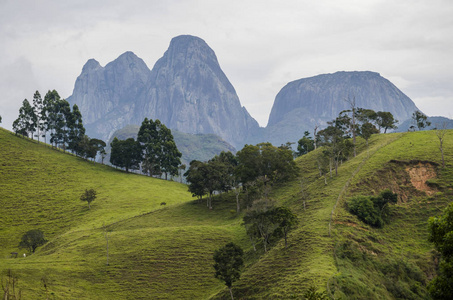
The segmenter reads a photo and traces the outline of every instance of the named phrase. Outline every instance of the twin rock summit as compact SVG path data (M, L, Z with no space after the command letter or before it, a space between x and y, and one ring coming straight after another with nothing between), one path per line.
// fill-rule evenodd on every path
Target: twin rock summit
M131 52L127 52L103 67L94 59L88 60L76 81L72 96L67 99L71 104L77 104L82 113L88 136L110 141L116 131L128 125L140 125L144 118L159 119L170 129L193 134L215 134L239 149L245 144L254 144L267 141L277 145L290 141L295 142L302 137L304 130L312 132L315 124L322 125L336 117L341 110L348 109L348 103L343 100L353 93L357 107L368 108L378 111L389 111L400 121L408 120L417 108L413 102L389 81L374 72L340 72L301 79L288 83L276 96L266 128L259 127L258 123L241 104L233 86L221 69L214 51L200 38L186 35L173 38L168 49L150 71L144 61Z

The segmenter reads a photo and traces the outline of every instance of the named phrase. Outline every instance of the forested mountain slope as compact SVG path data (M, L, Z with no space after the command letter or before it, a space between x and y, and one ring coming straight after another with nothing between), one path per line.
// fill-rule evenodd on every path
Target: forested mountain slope
M435 253L427 240L427 217L439 214L452 197L453 168L453 131L448 131L445 144L446 167L442 169L437 137L434 131L375 135L369 141L369 146L359 139L358 156L342 163L336 176L319 177L316 160L322 148L296 159L301 170L299 178L271 190L269 197L281 205L285 205L298 215L299 225L290 232L287 250L282 240L275 241L266 254L259 243L255 253L242 225L242 215L235 215L235 196L231 193L215 197L213 210L208 210L204 203L193 200L184 185L121 172L108 167L90 163L0 130L1 226L0 272L10 269L20 279L18 287L22 289L23 298L44 298L46 293L41 278L48 280L47 290L58 299L176 299L229 299L229 293L224 285L213 277L213 251L233 240L245 249L246 266L241 278L233 287L235 297L245 299L277 299L300 298L310 285L314 285L336 299L369 299L426 298L426 283L435 273ZM382 228L370 227L348 212L346 203L355 195L376 195L386 187L399 195L398 204L391 205L389 223ZM10 258L10 252L16 251L21 236L26 230L42 228L49 242L27 258ZM91 211L79 198L85 187L98 189L98 198L92 204ZM109 234L109 266L106 266L106 241L103 223Z

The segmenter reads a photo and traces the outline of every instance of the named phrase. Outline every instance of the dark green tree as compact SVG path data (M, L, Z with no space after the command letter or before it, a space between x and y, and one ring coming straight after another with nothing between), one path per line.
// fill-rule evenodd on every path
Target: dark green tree
M67 115L67 119L66 121L68 129L68 148L78 155L81 155L82 149L79 148L79 143L85 134L85 129L83 125L82 116L81 112L76 104L74 103L73 108L71 113Z
M223 182L226 166L225 164L217 160L209 160L208 162L202 165L199 169L204 179L203 183L204 187L207 192L208 196L208 208L212 210L212 200L214 192L222 190L223 186Z
M86 135L84 135L80 140L77 146L77 152L80 156L85 158L86 159L92 158L94 159L96 155L96 151L95 147L91 144L91 139Z
M262 199L255 202L253 209L248 210L243 218L244 225L251 230L247 232L248 234L257 235L259 234L259 236L263 242L264 251L267 252L268 246L271 242L271 238L278 226L274 216L272 208L269 208L266 201ZM267 206L257 208L255 203L263 203Z
M384 225L385 222L388 222L389 214L388 205L396 203L398 199L398 195L394 193L389 190L384 190L377 196L357 196L352 198L348 203L348 208L351 213L356 215L362 221L367 224L380 228Z
M323 154L329 157L329 164L330 172L332 175L332 167L335 167L335 174L338 175L338 168L340 161L345 160L348 158L354 146L345 133L342 129L344 124L343 121L338 119L328 122L329 126L323 130L319 131L317 135L318 144L325 147Z
M277 207L272 210L272 213L274 222L278 224L278 226L277 230L281 230L279 231L283 234L285 241L285 249L287 246L287 235L290 230L299 223L297 217L289 208L285 207Z
M304 155L314 150L315 148L314 144L314 140L309 136L310 134L307 130L306 132L305 130L304 135L298 142L297 153L298 156Z
M51 136L55 134L55 129L57 125L57 103L60 99L59 93L55 90L49 90L44 97L43 104L42 119L44 123L43 130L43 135L46 143L47 132L51 133ZM52 140L50 144L53 144Z
M359 123L363 124L368 122L372 122L370 123L376 122L377 117L377 113L373 110L371 109L357 108L356 113L356 118L358 122Z
M236 178L235 174L235 170L238 164L236 157L229 151L222 151L220 154L211 159L211 163L216 163L221 172L220 177L220 190L226 192L231 190L235 184Z
M41 230L37 229L33 229L33 230L28 231L22 236L21 241L19 244L19 247L28 249L30 252L34 253L37 247L43 245L48 241L44 238L44 234Z
M431 217L429 220L429 241L434 244L436 250L440 252L441 256L441 262L440 260L438 275L428 284L428 289L433 299L453 299L453 203L450 203L441 216L435 217Z
M106 143L102 140L93 138L89 140L90 148L94 149L94 150L89 157L93 159L93 162L95 162L95 159L98 154L101 156L102 160L102 164L103 164L103 160L105 156L106 152L105 151ZM92 155L93 153L94 151L94 155Z
M84 193L80 196L80 200L82 201L86 201L88 203L89 207L90 210L91 208L90 204L96 199L96 196L97 192L93 189L85 189Z
M152 120L145 118L141 125L137 136L137 140L140 144L143 150L143 156L142 169L146 175L147 172L151 176L158 175L162 174L160 162L161 154L161 142L159 137L159 133L157 129L156 123Z
M241 274L241 270L244 264L243 259L243 252L242 248L232 242L227 244L223 247L219 249L214 252L213 258L215 262L214 266L215 272L215 277L223 281L228 288L229 289L232 300L234 300L232 290L232 286L235 281L239 280Z
M398 123L398 120L394 119L394 115L389 112L385 112L379 111L376 114L376 123L378 127L378 130L381 131L381 129L384 129L384 135L388 129L395 129L397 128L396 124Z
M178 167L181 163L180 159L182 155L177 148L172 134L170 129L169 129L157 119L155 121L145 118L141 125L138 133L137 140L143 148L143 152L144 168L151 176L156 174L165 173L165 179L167 179L168 175L174 176L178 174Z
M245 145L242 150L238 151L236 155L238 163L237 169L236 170L236 174L240 180L244 185L249 182L253 181L257 178L262 175L262 160L259 146L249 145Z
M368 141L370 137L374 134L380 133L379 132L379 131L372 123L368 122L367 122L361 125L360 132L359 136L360 136L366 140L366 144L368 145Z
M131 138L124 140L119 140L115 137L111 144L111 154L110 161L112 164L121 168L125 168L127 173L131 169L139 169L142 158L142 149L140 143Z
M428 117L420 111L418 110L416 110L412 115L412 119L413 121L416 125L419 131L422 129L431 125L431 123L432 122L428 121Z
M36 129L37 117L33 108L27 99L25 99L22 104L19 110L19 115L17 119L13 123L13 130L17 133L15 134L20 134L24 136L31 137L33 140L34 133Z
M72 120L72 116L71 109L69 103L65 99L61 99L55 103L56 123L54 135L52 137L57 147L59 144L61 148L65 151L70 140L69 136L70 128ZM51 141L52 143L52 138Z
M284 146L280 147L276 147L269 143L261 143L255 146L246 144L242 150L238 151L237 156L238 165L236 169L236 174L244 186L249 182L256 180L259 177L265 177L273 183L283 182L292 178L297 175L298 169L293 158L292 151Z
M15 120L12 125L13 131L14 131L16 135L20 135L24 136L24 137L28 135L27 130L26 132L26 127L21 118L19 118Z
M43 100L39 92L40 91L36 91L33 98L33 107L34 113L36 117L36 135L38 139L38 143L43 133L45 125L44 123L43 106Z
M178 173L178 167L181 163L180 159L182 155L180 151L178 150L173 137L171 130L167 128L164 124L161 124L159 120L156 120L157 126L159 129L159 134L161 142L161 155L160 162L162 170L165 174L165 178L167 181L167 175L176 176Z
M203 172L204 163L200 161L194 160L190 162L189 169L185 172L184 176L185 176L188 183L188 188L192 195L197 197L200 199L206 194L206 190L204 186L204 180L205 180Z

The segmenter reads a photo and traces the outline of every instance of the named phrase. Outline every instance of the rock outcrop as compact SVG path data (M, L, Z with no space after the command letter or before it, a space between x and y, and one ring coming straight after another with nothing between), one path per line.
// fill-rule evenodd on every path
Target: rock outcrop
M123 127L131 122L136 121L136 116L140 113L137 101L145 91L150 78L151 73L144 61L131 52L126 52L113 61L103 67L94 59L90 59L83 68L81 74L76 81L72 96L67 99L71 104L77 104L82 114L87 133L91 136L108 140L111 134L116 130Z
M170 46L162 58L157 61L151 72L151 79L148 90L145 96L143 111L147 112L150 117L160 119L167 127L188 133L213 133L236 146L242 146L249 135L259 128L258 124L241 104L234 88L221 69L214 52L201 38L185 35L172 39Z
M326 123L337 117L341 111L350 108L347 99L355 99L356 107L371 109L378 111L390 111L398 121L408 120L417 108L413 102L392 83L375 72L337 72L333 74L325 74L298 80L288 83L277 95L270 115L266 133L267 140L279 145L288 141L295 142L303 136L303 132L307 130L312 133L315 126L325 127Z
M241 147L250 135L259 130L259 125L241 105L235 90L221 69L214 52L201 38L186 35L173 38L168 49L162 58L158 60L150 72L145 63L131 52L127 52L103 68L94 60L88 60L76 82L73 95L67 99L80 107L88 134L108 141L115 131L129 124L140 125L144 118L159 119L169 128L192 134L203 133L215 134L237 147Z

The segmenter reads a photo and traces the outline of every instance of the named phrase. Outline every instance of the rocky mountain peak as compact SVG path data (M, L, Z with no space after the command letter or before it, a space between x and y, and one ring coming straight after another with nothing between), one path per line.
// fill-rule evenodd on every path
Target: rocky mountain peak
M218 64L217 58L214 52L203 39L194 36L188 35L182 35L174 38L171 41L168 49L164 55L169 61L178 61L184 63L195 61L203 61L207 63L211 63Z
M378 73L367 71L341 71L331 74L324 74L297 80L289 83L279 91L275 99L271 112L267 128L268 139L275 143L284 143L280 132L284 129L287 141L297 141L305 130L312 132L315 125L322 127L329 121L335 118L343 110L350 108L347 99L355 99L356 107L371 109L378 111L390 111L400 122L410 118L412 114L417 108L413 102L393 84Z
M217 135L235 146L243 146L248 136L259 129L259 125L241 105L233 86L221 69L214 51L200 38L188 35L182 35L172 39L168 49L150 71L144 61L131 52L126 52L103 68L94 60L89 60L75 83L73 95L67 99L81 108L88 134L93 137L98 137L108 140L115 131L129 124L140 125L144 118L159 119L169 128L192 134L205 133Z
M100 64L97 60L93 59L89 59L85 64L82 69L82 73L86 73L99 68L102 68Z
M241 105L238 97L231 83L221 69L214 51L201 38L186 35L173 38L168 49L161 59L157 61L151 72L150 90L146 96L145 111L150 112L150 116L158 118L169 127L187 133L213 133L218 135L235 146L240 146L245 140L248 134L259 128L258 124Z

